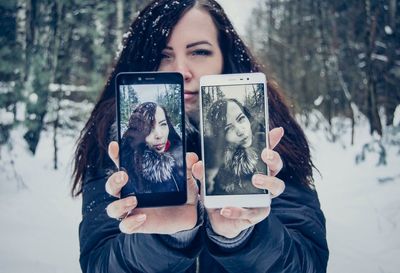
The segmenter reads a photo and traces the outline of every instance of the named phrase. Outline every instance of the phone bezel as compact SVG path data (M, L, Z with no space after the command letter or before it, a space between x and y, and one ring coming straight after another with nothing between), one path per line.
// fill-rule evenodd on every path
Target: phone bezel
M267 83L265 74L260 72L255 73L225 74L203 76L200 79L199 101L200 105L200 121L201 149L203 161L204 159L204 139L203 116L203 110L202 108L203 102L202 95L203 97L202 86L221 86L234 85L257 84L263 84L264 86L265 125L266 131L266 147L269 148L268 137L269 126L268 115ZM235 207L269 207L271 200L270 195L267 191L261 194L256 194L224 195L207 195L206 188L206 181L202 182L201 197L205 207L210 208ZM205 177L205 168L203 168L203 177ZM269 170L267 167L267 174L269 174Z
M121 137L120 97L120 85L135 84L179 84L181 87L181 111L182 115L181 119L182 133L182 152L183 160L182 167L185 174L186 172L186 140L185 123L184 92L183 77L180 73L174 72L121 72L116 75L115 82L116 104L116 113L118 136L118 143L121 144ZM187 184L185 180L184 186L184 190L177 192L153 193L144 193L140 194L136 193L126 193L123 188L121 192L121 198L133 195L137 197L138 203L137 207L150 207L173 206L185 204L187 201Z

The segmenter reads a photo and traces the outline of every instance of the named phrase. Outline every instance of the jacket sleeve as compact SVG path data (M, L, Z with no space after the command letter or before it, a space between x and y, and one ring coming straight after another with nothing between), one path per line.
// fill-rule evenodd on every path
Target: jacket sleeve
M201 249L201 239L197 238L202 234L198 231L191 242L183 244L169 243L177 241L167 235L145 234L136 234L128 235L121 233L118 227L119 223L116 219L109 218L106 212L106 206L116 199L105 192L106 174L97 173L84 179L83 189L82 212L82 220L79 227L80 251L80 264L83 272L97 273L104 272L183 272L193 264Z
M326 272L328 257L328 248L326 238L325 219L320 207L317 194L315 190L310 189L306 186L286 183L286 187L285 192L278 197L272 200L270 215L264 220L255 226L249 238L240 246L233 249L224 247L212 240L208 239L207 244L210 254L229 272L280 272L319 273Z

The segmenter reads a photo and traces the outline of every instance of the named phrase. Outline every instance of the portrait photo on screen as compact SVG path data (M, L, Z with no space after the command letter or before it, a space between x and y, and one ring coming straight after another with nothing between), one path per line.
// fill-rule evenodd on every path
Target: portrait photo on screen
M202 86L202 117L204 140L204 158L206 189L207 195L229 195L260 194L265 192L254 187L251 181L252 176L257 173L267 174L267 168L261 157L261 152L266 146L266 108L263 84L242 84L244 85Z
M125 192L137 194L178 192L184 190L184 184L186 180L183 170L182 124L181 87L177 84L132 84L130 85L120 85L119 95L120 99L120 134L121 138L120 159L121 168L127 171L129 180L125 187Z

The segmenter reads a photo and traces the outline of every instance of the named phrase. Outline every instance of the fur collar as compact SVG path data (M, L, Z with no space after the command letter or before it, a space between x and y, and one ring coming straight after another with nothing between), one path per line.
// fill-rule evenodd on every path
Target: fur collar
M240 176L247 175L255 173L257 163L259 158L256 150L252 147L247 148L239 147L234 147L236 148L229 147L225 154L224 162L226 168L232 170L236 176Z
M174 158L171 153L167 152L160 154L155 151L151 149L145 149L143 156L142 167L143 177L147 180L154 183L161 183L171 179L173 175L173 169L176 165L176 162Z

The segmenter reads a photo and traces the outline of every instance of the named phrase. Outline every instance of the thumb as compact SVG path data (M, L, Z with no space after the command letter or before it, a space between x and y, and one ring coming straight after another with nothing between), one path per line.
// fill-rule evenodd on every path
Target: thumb
M270 149L274 149L278 144L281 140L284 134L284 129L281 127L280 127L272 129L269 133L269 141Z
M108 154L112 161L113 161L117 168L119 168L119 146L118 142L114 141L111 141L108 147Z

